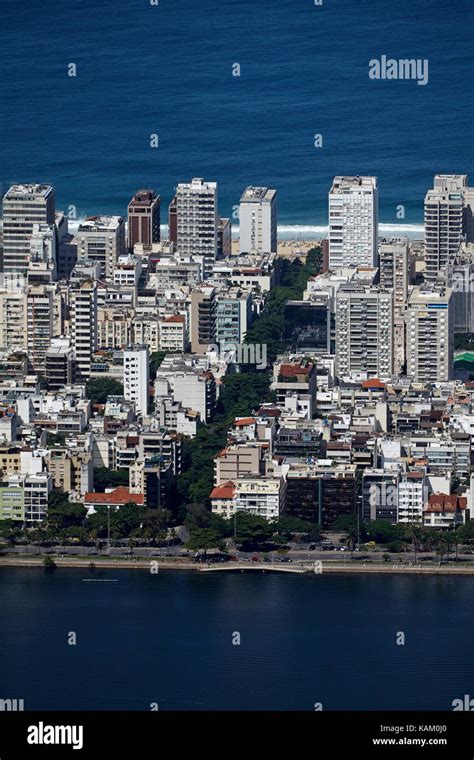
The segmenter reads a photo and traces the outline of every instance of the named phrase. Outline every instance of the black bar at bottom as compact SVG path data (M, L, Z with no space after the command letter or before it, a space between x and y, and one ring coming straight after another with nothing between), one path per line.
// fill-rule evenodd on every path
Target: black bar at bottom
M94 758L105 752L104 757L124 757L131 752L137 758L168 752L170 744L178 753L203 751L224 756L236 752L245 754L263 746L266 754L281 753L283 742L292 746L295 753L311 750L321 758L332 749L337 757L346 752L362 751L364 757L452 758L456 760L472 760L474 756L474 716L468 712L166 712L4 712L0 713L0 760L17 760L24 757Z

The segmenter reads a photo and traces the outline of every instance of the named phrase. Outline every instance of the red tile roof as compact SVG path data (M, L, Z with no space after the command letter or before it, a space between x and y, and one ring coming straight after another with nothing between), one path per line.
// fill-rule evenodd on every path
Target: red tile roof
M107 493L103 493L89 492L85 494L85 504L114 505L123 505L129 502L133 502L138 505L142 505L144 502L144 498L143 494L136 494L130 493L129 489L123 486L119 486L112 491Z
M173 316L166 317L164 321L164 322L169 323L184 323L184 316L178 315L171 315Z
M282 364L280 368L279 373L281 377L294 377L300 375L305 375L310 373L313 368L313 364L311 362L306 366L301 366L298 364L295 365L291 364Z
M386 384L381 381L377 378L371 378L366 380L362 381L361 385L363 389L386 389Z
M231 481L227 481L221 485L214 488L211 493L210 496L211 499L232 499L234 495L235 491L235 484Z
M248 417L246 418L236 418L234 422L235 427L242 427L250 425L255 424L256 420L252 417Z
M467 498L458 496L455 494L434 493L429 496L429 503L425 510L427 512L454 512L457 510L465 510L467 507Z

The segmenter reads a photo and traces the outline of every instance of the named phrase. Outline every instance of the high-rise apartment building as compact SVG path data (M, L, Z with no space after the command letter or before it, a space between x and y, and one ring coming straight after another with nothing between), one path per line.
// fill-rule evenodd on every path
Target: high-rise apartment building
M86 278L70 291L70 307L71 321L70 325L72 346L76 359L76 372L78 377L85 379L90 376L93 354L97 347L97 282Z
M176 195L177 230L177 240L178 254L186 256L204 256L204 275L209 276L212 272L212 268L216 261L218 245L218 231L217 182L206 182L200 178L195 178L189 183L180 183L177 188Z
M365 372L370 376L386 379L393 374L393 293L375 287L369 288L362 285L344 285L339 288L336 298L336 357L337 375L342 378L353 372Z
M245 189L241 197L239 210L240 242L240 253L256 253L263 254L277 251L277 190L261 187L254 187L250 186Z
M140 190L132 198L128 206L128 249L133 252L135 243L152 244L160 241L160 196L155 194L153 190Z
M35 225L41 224L54 225L55 217L55 192L53 186L42 184L12 185L3 198L3 269L4 273L26 274L30 258L30 240Z
M26 320L27 331L26 335L29 360L35 372L45 373L45 358L54 334L54 287L40 285L27 288L26 297Z
M79 224L77 233L73 241L77 246L78 261L86 261L99 262L101 266L101 277L112 278L114 266L120 256L125 255L126 251L125 236L125 226L123 218L119 216L96 216L88 218Z
M12 292L6 291L0 291L0 351L19 348L26 348L25 301L24 291L20 290Z
M338 176L333 179L333 184L329 193L329 265L332 270L350 266L377 266L378 210L378 198L377 179L373 177L346 177Z
M407 302L410 273L409 245L407 239L394 239L392 240L382 240L379 245L379 259L380 285L383 290L393 290L394 300L393 306L394 310L394 370L397 374L402 372L405 361L405 314Z
M191 351L194 353L203 353L207 351L209 346L215 342L216 334L216 292L214 287L210 286L201 286L192 291L190 297L190 333Z
M453 354L454 338L452 304L452 289L445 289L435 292L424 290L415 286L409 296L406 320L407 376L415 383L431 383L449 381L453 376Z
M124 398L129 401L133 402L135 406L135 411L137 415L146 415L148 408L149 386L149 354L147 346L132 346L125 349L123 358L124 366Z
M458 252L462 239L465 219L466 215L464 194L467 189L467 175L436 175L434 179L434 187L426 193L424 204L425 244L426 280L433 283L436 279L439 271L445 268L448 263L452 261Z

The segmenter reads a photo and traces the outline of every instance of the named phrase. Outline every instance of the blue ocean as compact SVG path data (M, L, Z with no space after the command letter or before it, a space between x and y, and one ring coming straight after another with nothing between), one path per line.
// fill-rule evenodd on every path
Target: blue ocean
M167 205L177 183L198 176L218 182L220 215L231 215L244 187L254 183L278 188L280 233L308 238L327 224L327 192L335 174L375 174L379 180L381 230L421 232L423 199L435 172L469 172L472 166L474 136L472 70L474 4L469 0L397 0L325 0L318 6L311 0L33 0L21 4L1 0L0 93L0 181L3 191L12 182L41 181L56 185L58 208L76 207L78 217L93 213L125 213L129 197L140 187L151 186ZM427 59L430 79L424 87L412 80L370 80L369 60L381 57ZM322 147L315 147L315 135L321 135Z

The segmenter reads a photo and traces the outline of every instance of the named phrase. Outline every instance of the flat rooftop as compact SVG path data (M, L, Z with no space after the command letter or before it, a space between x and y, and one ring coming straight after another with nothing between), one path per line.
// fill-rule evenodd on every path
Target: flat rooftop
M35 183L30 183L26 184L16 184L11 186L6 193L4 197L6 199L10 199L18 197L31 196L38 196L46 198L50 193L54 192L53 186L45 184Z
M252 203L258 203L263 201L270 202L275 198L277 191L273 189L271 189L264 187L260 187L248 186L243 192L241 198L241 202Z

